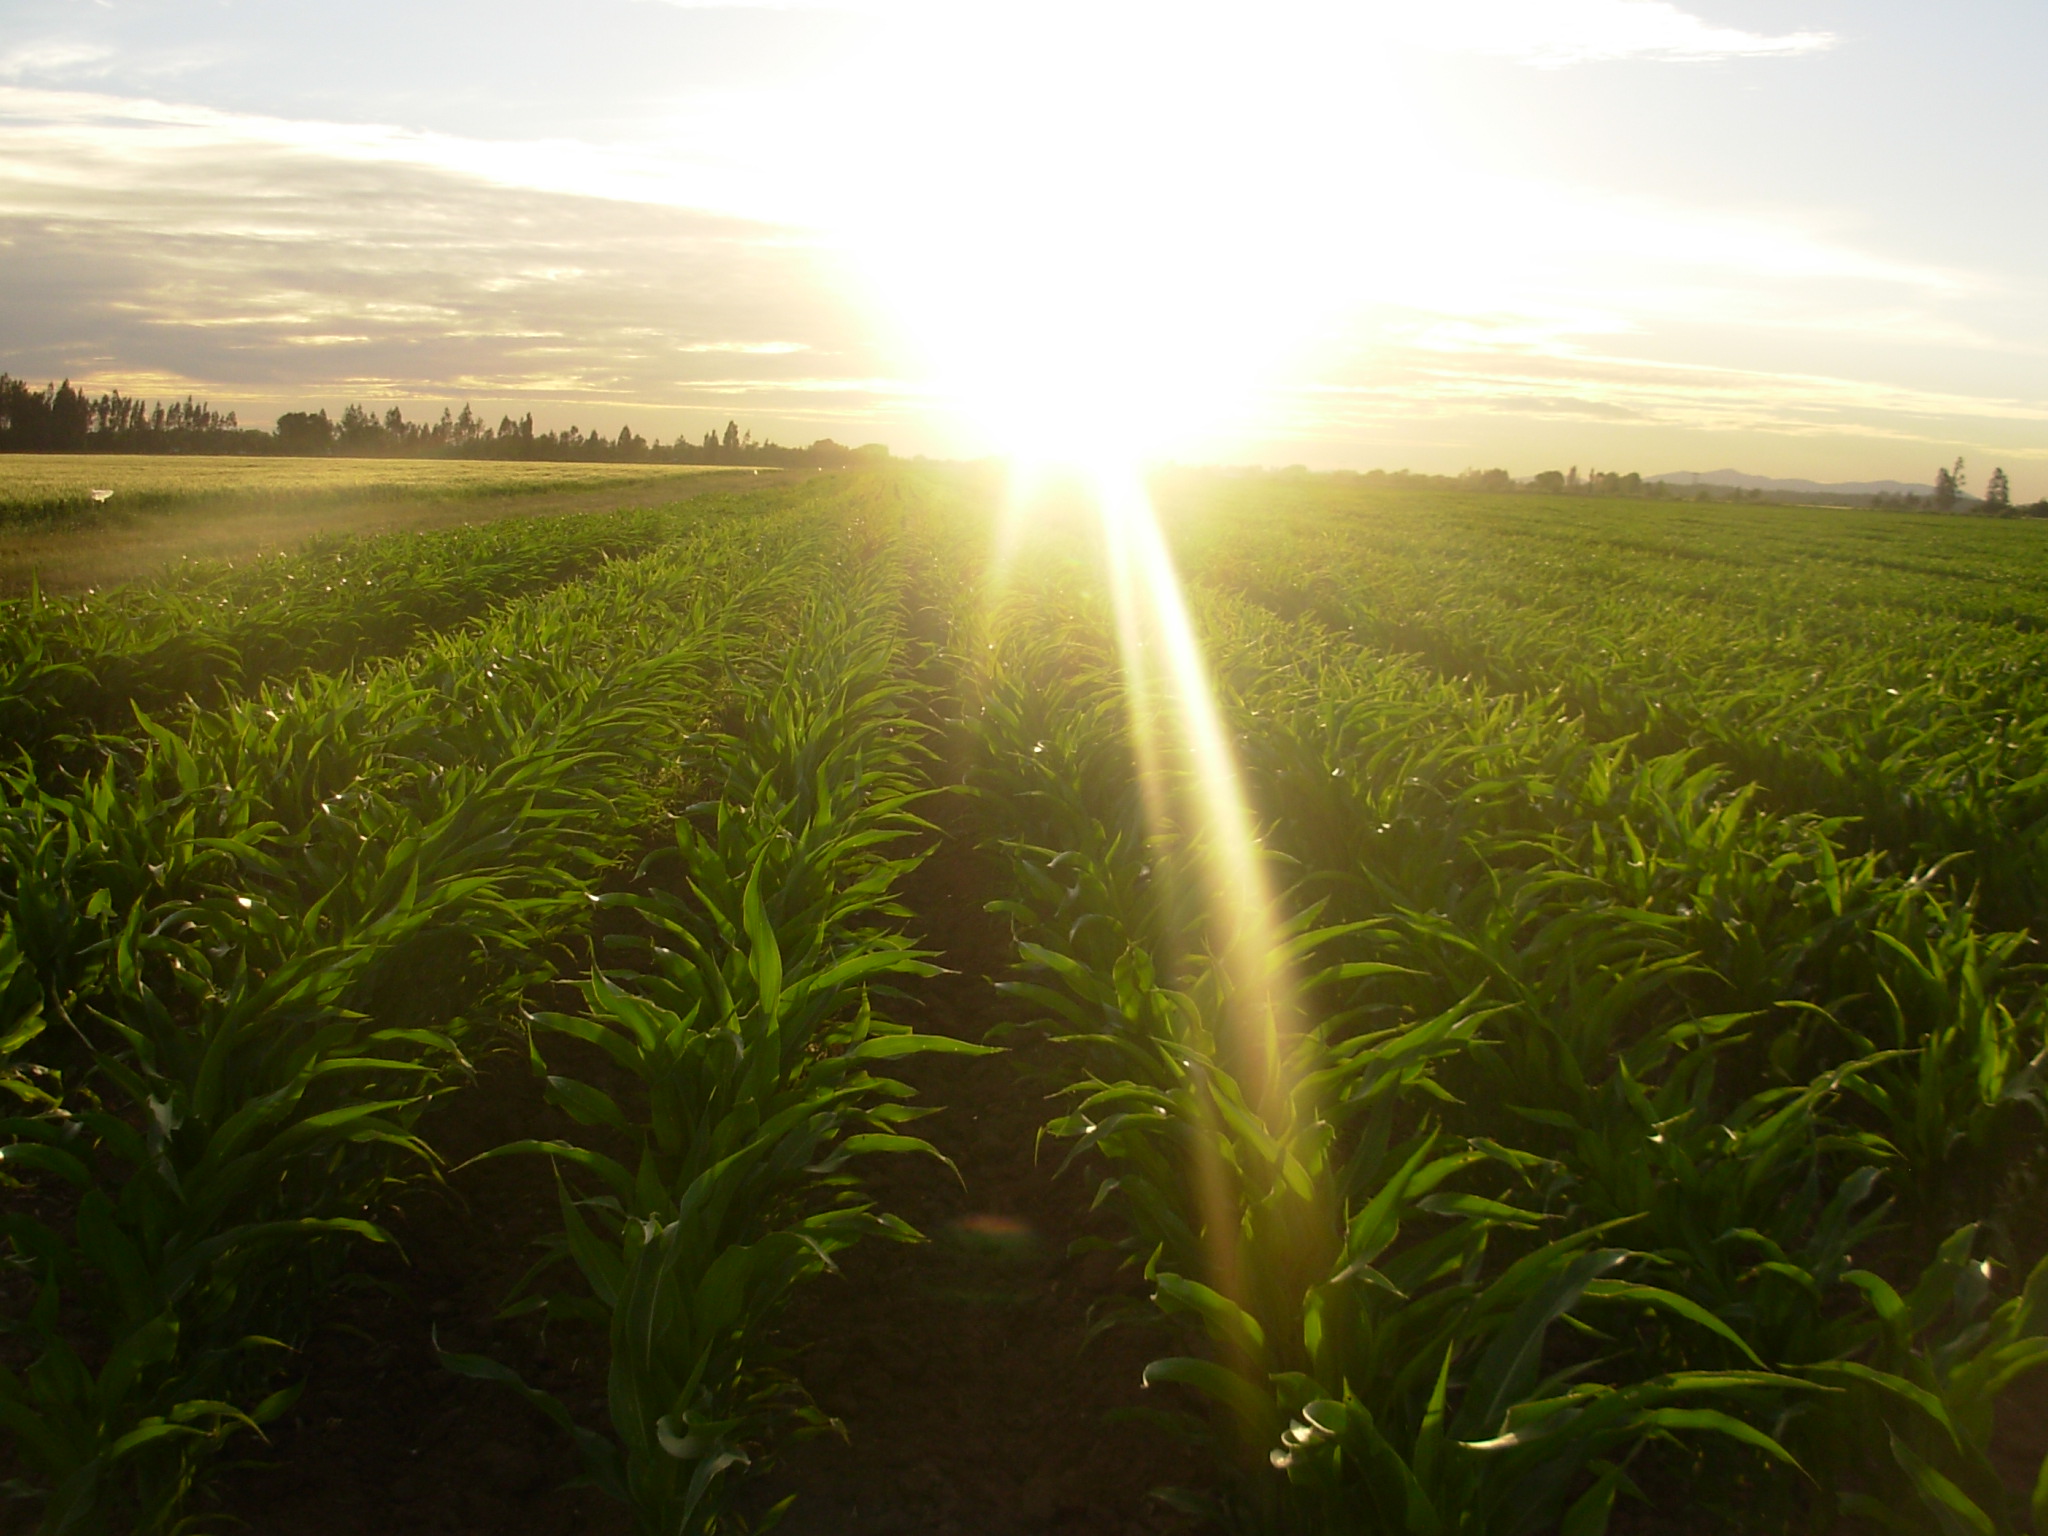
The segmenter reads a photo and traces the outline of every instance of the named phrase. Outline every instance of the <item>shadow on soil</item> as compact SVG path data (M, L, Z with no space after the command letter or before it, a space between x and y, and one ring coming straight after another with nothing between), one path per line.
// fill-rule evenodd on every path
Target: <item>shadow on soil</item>
M1088 1343L1091 1306L1141 1286L1103 1254L1068 1257L1068 1244L1091 1229L1083 1180L1053 1177L1054 1155L1034 1159L1034 1140L1059 1078L1048 1047L1028 1044L996 1057L922 1059L902 1073L939 1112L917 1126L959 1169L958 1175L926 1158L870 1159L867 1172L876 1199L928 1235L924 1244L867 1243L800 1296L782 1331L796 1372L845 1431L792 1445L749 1496L758 1509L795 1497L778 1531L795 1536L973 1533L986 1536L1129 1536L1187 1528L1147 1495L1156 1486L1196 1481L1198 1461L1154 1426L1114 1420L1116 1409L1166 1407L1140 1386L1140 1370L1165 1341L1118 1330ZM335 1298L304 1363L309 1386L264 1453L225 1479L226 1510L256 1536L611 1536L631 1529L624 1511L591 1491L566 1487L579 1469L567 1437L505 1389L455 1377L438 1366L432 1344L490 1354L564 1400L584 1423L603 1424L603 1341L591 1330L489 1322L557 1222L552 1175L538 1159L507 1159L456 1171L446 1189L417 1189L390 1218L404 1256L369 1251ZM894 1014L921 1029L977 1039L1006 1013L993 985L1009 955L1007 930L983 911L992 872L957 834L917 871L904 890L919 929L951 973L918 983ZM504 1141L573 1129L543 1102L521 1056L491 1062L475 1088L450 1098L424 1130L451 1166ZM933 817L956 822L950 800Z

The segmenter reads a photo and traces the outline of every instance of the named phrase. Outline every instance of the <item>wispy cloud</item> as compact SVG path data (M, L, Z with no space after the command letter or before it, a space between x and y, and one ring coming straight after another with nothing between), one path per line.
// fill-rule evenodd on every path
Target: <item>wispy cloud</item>
M910 394L812 239L787 228L677 207L665 197L626 197L616 181L580 186L568 157L375 127L301 123L93 96L0 89L0 246L7 248L7 302L0 306L0 356L14 373L207 392L217 400L332 401L355 397L526 401L571 419L632 409L641 429L691 427L694 413L745 407L755 428L801 438Z
M1268 440L1312 437L1353 463L1396 462L1411 444L1526 468L1555 441L1891 445L1915 462L1930 443L2037 443L2048 460L2048 405L2036 404L2040 328L2010 292L1964 268L1996 253L1915 236L1828 180L1761 182L1751 143L1716 176L1648 174L1569 150L1579 121L1527 154L1483 142L1530 100L1641 103L1634 69L1558 78L1499 67L1808 59L1836 45L1825 31L1726 27L1667 0L1481 0L1140 4L1122 0L854 0L752 9L860 11L889 21L831 33L867 49L854 69L838 54L803 80L706 75L597 123L562 108L549 122L422 110L430 69L371 99L326 79L293 95L182 82L201 102L168 101L159 56L76 43L0 44L0 364L18 373L293 404L365 399L530 403L560 421L700 431L712 412L785 437L822 433L946 452L986 446L946 422L934 364L886 329L875 270L907 251L904 313L932 305L927 273L955 282L974 319L996 312L1049 359L1042 392L1054 417L1080 412L1105 351L1091 325L1154 309L1163 341L1219 374L1232 327L1271 332L1300 294L1311 359L1273 372ZM477 99L511 100L534 56L478 64ZM890 235L868 268L848 264L847 208ZM627 21L712 40L727 23L647 9ZM1694 95L1752 87L1759 71L1692 72ZM1695 455L1628 448L1644 470L1681 466ZM1713 460L1808 474L1815 462L1767 464L1731 447Z
M474 138L384 124L285 118L111 94L0 86L0 131L34 161L60 156L68 161L67 173L118 181L135 163L181 157L190 164L211 153L219 163L239 154L296 154L334 162L410 166L504 187L672 207L751 213L765 206L763 197L735 191L730 178L699 172L686 160L636 149L560 139L512 140ZM35 174L34 165L7 168L17 182Z
M100 44L53 38L19 44L0 54L0 80L18 81L25 79L63 80L105 75L115 54L112 49Z
M811 350L805 343L782 341L751 342L722 341L690 343L678 349L688 354L721 353L758 356L776 356Z
M1690 62L1799 56L1831 49L1837 40L1832 33L1813 31L1766 34L1713 24L1665 0L1437 0L1407 11L1400 25L1409 36L1433 48L1510 56L1546 67L1629 59Z
M1241 28L1284 20L1329 27L1366 19L1380 30L1441 50L1506 55L1548 67L1603 60L1637 59L1684 62L1793 56L1825 51L1838 41L1833 33L1809 30L1767 34L1714 24L1668 0L1427 0L1371 0L1333 4L1328 0L1266 0L1265 4L1214 3L1195 6L1158 0L985 0L974 8L985 18L1058 12L1100 20L1150 22L1161 27L1192 24ZM914 26L958 18L959 0L662 0L666 4L688 10L834 11L861 14Z
M1900 475L1959 450L1994 452L2011 465L2048 465L2048 404L2035 398L1924 388L1821 372L1719 365L1629 354L1612 344L1571 338L1569 318L1495 317L1494 321L1414 315L1388 321L1372 345L1318 379L1275 390L1267 403L1266 434L1276 440L1470 444L1492 462L1511 458L1526 473L1531 452L1550 458L1629 455L1631 468L1665 469L1704 449L1776 472L1833 464L1838 478L1868 477L1874 464Z

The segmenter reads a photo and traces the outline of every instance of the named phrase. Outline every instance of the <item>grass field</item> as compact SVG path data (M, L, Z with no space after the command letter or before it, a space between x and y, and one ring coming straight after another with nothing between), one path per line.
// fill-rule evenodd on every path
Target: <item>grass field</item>
M2034 933L2048 916L2048 528L1879 513L1376 492L1318 477L1178 474L1157 486L1165 542L1069 493L1006 529L1003 488L985 473L920 464L732 488L649 507L395 531L87 595L8 602L0 719L19 752L0 782L0 1084L5 1089L0 1471L44 1530L743 1532L790 1496L785 1533L1248 1531L1386 1536L2048 1531L2048 1226L2042 1195L2048 1008Z
M8 454L0 457L0 522L94 507L93 490L112 491L104 506L110 512L126 506L159 507L191 500L228 497L389 496L497 496L606 488L684 478L708 472L700 466L349 459Z
M0 595L83 590L157 578L176 567L283 555L314 538L442 529L488 521L653 506L793 477L790 471L698 467L300 459L196 458L91 455L51 456L0 454ZM103 504L90 499L90 487L114 491Z

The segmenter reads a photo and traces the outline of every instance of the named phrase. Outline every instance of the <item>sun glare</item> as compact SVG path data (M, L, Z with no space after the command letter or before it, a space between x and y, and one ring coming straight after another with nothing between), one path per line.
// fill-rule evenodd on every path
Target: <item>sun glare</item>
M1216 1046L1257 1113L1284 1117L1295 1088L1285 1066L1297 1011L1255 823L1228 728L1146 479L1146 466L1177 456L1209 456L1278 376L1395 260L1375 238L1366 181L1406 178L1409 212L1428 207L1427 153L1413 155L1398 83L1375 76L1372 51L1335 8L1310 8L1326 51L1306 58L1284 15L1248 33L1241 14L1052 6L1038 10L925 12L895 61L907 86L864 104L867 129L891 143L886 164L916 168L916 198L880 189L847 209L841 227L922 375L939 382L966 440L1011 462L1012 494L991 567L992 603L1016 552L1045 527L1036 508L1047 486L1079 477L1097 514L1105 584L1113 601L1134 766L1154 831L1192 838L1193 906L1221 982ZM1214 1204L1212 1272L1228 1293L1239 1266L1220 1168L1199 1176Z
M913 201L880 193L848 212L847 227L883 304L974 438L1012 463L1011 504L993 564L998 585L1015 548L1032 537L1035 499L1050 479L1079 477L1096 511L1129 700L1132 752L1153 817L1194 832L1207 922L1233 1005L1222 1026L1237 1064L1271 1080L1291 1002L1276 979L1273 906L1231 742L1144 475L1146 464L1205 446L1312 336L1367 261L1362 214L1342 193L1344 159L1373 122L1387 121L1398 93L1372 76L1370 52L1342 46L1350 31L1321 8L1311 18L1345 58L1336 71L1328 54L1304 66L1284 19L1248 35L1239 15L1125 5L1083 10L1058 4L1035 10L922 12L895 62L918 87L873 105L930 192Z
M1337 7L1293 7L1250 29L1240 13L1116 5L918 10L916 25L893 30L866 83L857 131L916 187L862 187L838 200L833 222L869 281L879 308L982 452L1089 467L1140 462L1200 450L1352 302L1377 257L1361 178L1415 161L1400 83L1376 72L1370 39ZM1305 57L1296 34L1310 24L1321 43Z

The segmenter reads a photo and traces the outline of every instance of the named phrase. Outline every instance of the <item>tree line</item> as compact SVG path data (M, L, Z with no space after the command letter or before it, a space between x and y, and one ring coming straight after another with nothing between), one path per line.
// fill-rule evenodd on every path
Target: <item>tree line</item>
M645 438L623 425L616 436L572 426L560 431L536 431L531 413L490 426L465 403L459 414L445 406L438 421L408 420L396 405L379 414L356 404L348 406L337 421L323 410L286 412L271 430L240 425L235 412L218 412L203 401L152 403L124 396L118 390L91 397L68 382L40 389L0 372L0 452L108 453L457 458L837 467L888 453L880 444L853 448L823 438L804 448L759 440L733 422L694 441L680 434L671 444Z
M2015 505L2012 500L2009 478L2002 467L1994 467L1981 498L1971 498L1967 492L1966 461L1959 456L1952 465L1937 467L1932 489L1928 494L1909 493L1877 496L1873 505L1909 510L1922 509L1944 512L1962 511L1994 516L2048 517L2048 496L2031 504Z
M1420 474L1406 470L1392 471L1338 472L1376 488L1421 489L1502 494L1530 494L1755 503L1776 499L1763 489L1698 485L1689 487L1645 478L1638 472L1581 471L1575 466L1566 471L1548 470L1519 481L1504 469L1469 470L1457 475ZM1959 457L1952 466L1937 467L1932 488L1926 493L1878 493L1873 496L1798 492L1799 501L1994 516L2048 518L2048 496L2032 504L2014 504L2006 471L1995 467L1981 498L1968 496L1965 461ZM1302 466L1290 466L1287 473L1308 473Z
M1762 491L1702 486L1689 488L1646 479L1638 472L1587 471L1583 477L1576 465L1567 471L1548 470L1519 481L1504 468L1470 469L1456 475L1421 474L1406 470L1388 471L1342 472L1376 488L1447 490L1499 494L1571 495L1652 499L1685 499L1690 489L1690 500L1762 500Z

